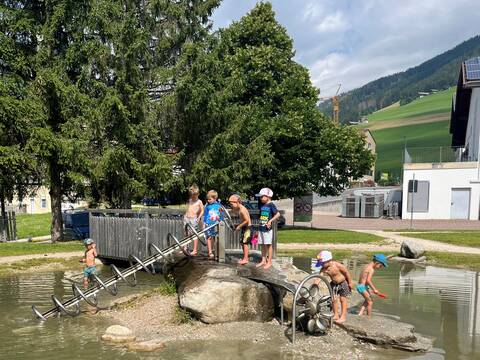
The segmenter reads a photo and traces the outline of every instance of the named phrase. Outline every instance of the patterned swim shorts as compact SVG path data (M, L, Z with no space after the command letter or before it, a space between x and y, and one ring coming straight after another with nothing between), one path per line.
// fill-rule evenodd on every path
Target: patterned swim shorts
M251 244L252 232L250 228L251 227L243 227L241 231L241 236L240 243L243 245L249 245Z
M343 281L343 282L339 284L335 283L332 281L330 284L332 288L333 294L342 297L346 297L350 295L351 293L351 291L348 285L347 281Z

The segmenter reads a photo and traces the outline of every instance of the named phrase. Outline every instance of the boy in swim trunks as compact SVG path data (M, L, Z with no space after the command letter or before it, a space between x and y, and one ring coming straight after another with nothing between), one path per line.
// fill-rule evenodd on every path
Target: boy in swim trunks
M388 265L386 256L383 254L375 254L371 262L366 265L362 270L360 275L359 282L356 287L357 291L364 297L364 302L362 305L358 315L363 315L366 309L368 317L372 315L373 302L370 290L371 289L374 294L379 294L379 292L373 284L372 279L375 269L382 267L387 267Z
M332 260L332 252L323 250L317 256L318 262L321 267L321 272L327 274L331 279L331 285L333 292L333 311L334 315L333 320L337 323L342 323L346 321L346 316L348 307L347 298L351 293L351 289L353 288L353 283L348 269L342 264ZM338 300L340 301L341 311L340 316L338 312Z
M241 198L238 194L234 194L229 197L229 202L231 205L233 210L239 214L240 220L240 225L236 226L235 231L241 231L241 243L244 255L242 259L238 261L238 265L246 265L249 261L249 246L251 242L252 233L251 228L251 220L250 215L247 208L241 204Z
M204 207L202 202L199 198L199 187L193 185L188 188L189 196L189 200L187 204L187 208L183 219L185 231L185 236L193 235L192 227L197 233L200 229L200 219L202 218L204 211ZM193 250L191 253L192 256L197 256L198 252L198 240L196 237L193 241Z
M84 244L86 248L85 255L80 261L86 264L86 268L83 271L84 276L83 279L83 285L86 290L88 287L89 281L89 277L96 272L95 259L97 256L96 246L92 238L88 238L84 240Z

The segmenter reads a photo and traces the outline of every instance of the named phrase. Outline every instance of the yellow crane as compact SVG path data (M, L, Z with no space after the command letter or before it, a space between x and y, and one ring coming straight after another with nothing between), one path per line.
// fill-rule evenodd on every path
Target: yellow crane
M338 84L338 87L336 92L334 96L330 97L321 97L320 100L331 100L332 102L332 119L335 123L339 124L339 113L340 107L339 103L338 96L341 86L341 84Z

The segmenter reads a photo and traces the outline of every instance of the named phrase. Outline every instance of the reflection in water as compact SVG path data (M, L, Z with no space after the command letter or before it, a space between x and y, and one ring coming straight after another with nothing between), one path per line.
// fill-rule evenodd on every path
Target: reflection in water
M400 294L416 297L428 296L437 300L439 305L434 304L438 309L440 317L438 345L443 345L447 355L455 355L466 359L472 356L480 356L479 350L476 345L480 334L480 304L479 273L465 270L448 269L430 266L423 268L409 266L409 271L401 272L399 278Z

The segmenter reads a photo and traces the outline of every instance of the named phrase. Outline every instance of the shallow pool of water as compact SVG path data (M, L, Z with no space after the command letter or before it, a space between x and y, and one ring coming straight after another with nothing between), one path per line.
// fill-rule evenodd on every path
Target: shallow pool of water
M387 269L380 269L375 272L373 281L380 291L388 295L387 299L376 298L374 305L374 312L385 314L414 325L418 333L435 338L434 349L429 353L417 358L426 359L456 359L461 360L480 359L480 273L466 270L444 268L433 266L415 266L411 264L391 263ZM347 265L356 281L363 266L368 259L346 259L343 264ZM295 258L293 263L307 271L310 267L310 259ZM401 356L416 358L418 356L405 354Z
M223 342L219 344L211 342L193 343L175 343L160 352L152 354L129 352L120 346L113 346L98 340L110 324L108 320L99 316L80 316L75 318L63 317L50 319L42 323L32 318L31 305L36 304L42 312L52 307L51 294L65 299L71 296L71 282L64 278L72 275L61 271L54 272L26 273L0 277L0 336L0 359L83 359L88 358L111 359L248 359L275 359L292 358L287 354L281 354L277 346L267 347L254 346L248 342ZM377 271L374 280L378 288L389 296L387 300L378 299L373 306L375 311L415 325L419 333L436 338L433 351L423 355L378 349L382 359L480 359L480 305L479 274L471 271L431 267L416 267L394 263L387 269ZM139 273L137 287L131 288L124 284L119 285L119 297L151 288L162 281L161 277ZM345 261L356 280L367 259L350 259ZM294 265L309 271L310 259L294 258ZM115 299L103 292L99 298L104 305ZM111 274L106 266L102 271L101 277L105 278Z

